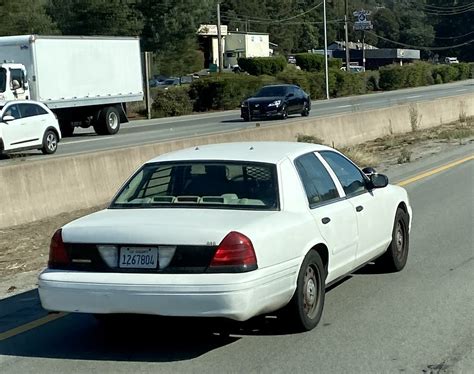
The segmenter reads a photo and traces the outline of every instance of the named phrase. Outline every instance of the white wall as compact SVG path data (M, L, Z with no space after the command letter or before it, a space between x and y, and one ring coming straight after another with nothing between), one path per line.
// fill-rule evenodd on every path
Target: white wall
M269 40L269 35L255 34L246 34L245 37L246 43L245 41L246 51L246 57L270 57Z

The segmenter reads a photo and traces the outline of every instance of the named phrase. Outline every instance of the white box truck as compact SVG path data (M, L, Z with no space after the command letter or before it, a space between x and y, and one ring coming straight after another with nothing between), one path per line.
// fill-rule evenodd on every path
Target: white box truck
M63 136L71 136L76 126L86 127L93 126L96 132L101 135L114 134L119 130L121 122L127 122L126 103L143 100L143 81L139 39L130 37L108 37L52 36L24 35L0 37L0 102L19 99L29 99L43 102L57 115Z

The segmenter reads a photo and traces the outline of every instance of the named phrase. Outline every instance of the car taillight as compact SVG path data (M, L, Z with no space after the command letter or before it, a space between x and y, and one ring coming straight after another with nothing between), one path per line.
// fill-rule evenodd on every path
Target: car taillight
M49 256L48 267L53 268L62 265L68 265L70 262L70 260L63 241L62 236L62 229L58 229L54 234L51 240Z
M210 264L208 271L215 272L243 272L257 269L257 261L253 245L250 239L243 234L233 231L226 236L219 245Z

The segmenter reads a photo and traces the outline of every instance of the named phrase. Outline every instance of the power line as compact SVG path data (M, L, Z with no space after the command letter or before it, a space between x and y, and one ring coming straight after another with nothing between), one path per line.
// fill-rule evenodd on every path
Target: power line
M261 24L275 24L275 23L275 21L270 21L272 20L267 21L259 20L253 20L249 18L241 18L226 16L222 16L221 18L226 20L229 21L233 21L244 22L248 21L252 23ZM316 24L323 24L323 21L302 21L298 22L277 22L276 24L287 25L295 25ZM342 23L345 21L342 19L338 19L334 20L328 20L327 23Z
M379 39L381 39L387 41L396 45L398 45L402 46L406 48L410 48L424 50L436 51L445 50L461 47L467 45L468 45L474 42L474 39L455 45L448 46L442 47L435 47L419 46L411 45L404 43L399 42L383 37L379 35L374 32L368 31L365 32L373 35Z

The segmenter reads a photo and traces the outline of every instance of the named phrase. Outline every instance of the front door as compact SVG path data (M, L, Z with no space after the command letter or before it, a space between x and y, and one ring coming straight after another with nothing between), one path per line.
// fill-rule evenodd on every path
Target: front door
M354 263L357 247L357 222L354 209L351 203L342 198L331 177L322 162L318 159L314 153L309 153L298 158L298 159L294 162L307 195L309 208L319 231L325 240L331 253L331 260L329 263L327 283L351 271Z

